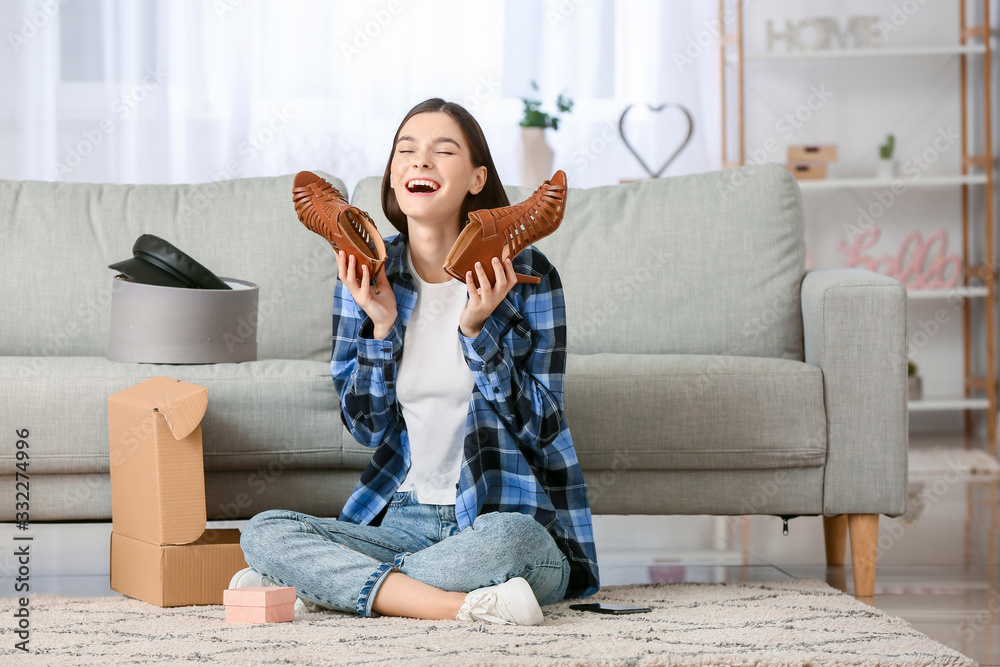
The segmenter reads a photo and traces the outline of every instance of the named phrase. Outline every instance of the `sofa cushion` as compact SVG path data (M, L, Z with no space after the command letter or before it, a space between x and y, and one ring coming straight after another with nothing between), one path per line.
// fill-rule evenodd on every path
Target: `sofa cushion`
M329 360L331 351L331 312L337 269L330 243L305 229L295 215L291 198L292 176L266 178L250 178L191 185L111 185L0 180L0 238L8 249L0 266L0 295L7 311L18 316L0 318L0 355L47 356L105 356L108 345L112 281L115 274L107 265L131 257L134 241L144 232L163 237L219 276L249 280L259 286L258 358ZM343 182L326 176L340 189Z
M827 451L821 369L801 362L763 358L686 355L568 355L564 407L583 470L772 468L823 465ZM44 358L0 357L0 414L9 415L13 427L31 431L31 469L36 474L108 472L107 396L157 374L203 385L209 389L208 409L202 423L206 471L256 471L276 466L289 469L341 467L361 471L373 452L357 443L339 418L339 403L326 363L302 361L263 361L234 364L195 365L121 364L94 357ZM0 460L12 467L14 453L11 448Z
M800 288L805 262L804 225L800 191L789 171L778 164L768 164L586 189L569 189L565 218L559 230L535 244L557 268L565 288L568 351L575 353L704 354L757 356L804 360ZM382 214L379 197L381 179L373 176L358 183L351 201L371 214L384 237L397 233ZM529 197L533 188L507 187L512 204Z
M827 445L821 368L796 361L738 356L606 354L568 356L564 407L582 470L730 470L821 466L825 464Z
M356 484L359 476L355 470L317 468L313 469L292 469L276 464L253 471L208 471L205 476L206 508L209 522L248 518L266 509L281 508L326 517L336 517ZM110 480L109 473L87 473L39 475L31 479L31 496L30 518L34 521L69 521L74 520L107 521L112 520ZM15 517L16 480L14 474L0 475L0 515L4 521L13 521Z
M12 428L30 430L32 474L100 473L109 471L107 396L154 376L168 376L208 388L208 408L202 423L205 467L207 471L259 471L279 466L286 469L337 468L363 469L372 453L358 444L343 425L339 415L339 403L326 362L273 360L232 364L192 365L123 364L95 357L0 357L0 414L8 416ZM13 471L14 447L4 448L0 461Z
M591 510L595 515L704 514L734 515L745 514L821 514L823 510L823 468L807 468L768 470L728 470L628 471L617 468L613 470L588 470L584 473ZM257 471L218 471L206 473L206 508L209 522L248 518L264 510L278 508L325 517L337 517L358 480L358 471L339 469L290 469L277 465ZM108 520L112 519L109 475L105 473L44 474L31 479L31 517L33 521ZM0 475L0 516L6 521L14 521L16 484L14 475Z

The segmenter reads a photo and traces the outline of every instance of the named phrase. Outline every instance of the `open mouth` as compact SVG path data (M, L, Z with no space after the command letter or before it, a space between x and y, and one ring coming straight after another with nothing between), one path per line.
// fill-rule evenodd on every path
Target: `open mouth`
M427 179L414 179L407 182L405 186L408 192L415 194L429 194L437 191L440 187L440 185L434 181Z

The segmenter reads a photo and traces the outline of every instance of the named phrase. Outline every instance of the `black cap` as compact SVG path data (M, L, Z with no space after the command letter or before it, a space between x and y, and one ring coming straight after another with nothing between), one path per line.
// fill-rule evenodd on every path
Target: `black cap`
M133 247L133 257L111 264L109 268L116 270L136 282L160 286L202 289L223 289L228 290L232 288L203 266L168 242L152 234L143 234L136 241Z

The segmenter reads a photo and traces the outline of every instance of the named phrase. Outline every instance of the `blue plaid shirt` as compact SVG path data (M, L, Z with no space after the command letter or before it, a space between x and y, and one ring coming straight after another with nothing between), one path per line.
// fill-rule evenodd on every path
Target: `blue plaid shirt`
M541 277L540 285L517 284L494 310L475 339L464 336L456 326L462 350L475 381L469 406L455 512L460 530L471 525L476 516L491 512L521 512L532 516L546 528L569 561L571 572L566 597L588 597L599 590L599 575L586 487L563 411L563 398L566 356L566 330L563 291L557 271L537 248L530 245L513 259L515 272ZM368 525L381 513L406 476L411 461L407 429L394 391L398 367L402 357L404 333L417 300L414 280L405 261L405 236L398 234L386 240L386 275L395 293L398 316L385 340L373 339L373 324L342 282L337 280L333 311L333 355L330 368L341 405L341 419L359 443L376 449L338 519Z

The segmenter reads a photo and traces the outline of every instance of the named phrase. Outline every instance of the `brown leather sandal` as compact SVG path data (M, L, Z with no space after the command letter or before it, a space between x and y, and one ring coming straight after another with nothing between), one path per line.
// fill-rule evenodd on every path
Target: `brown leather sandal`
M502 262L508 258L512 259L529 245L549 235L559 227L564 215L567 189L565 172L559 170L522 203L512 206L477 210L469 214L469 223L465 226L448 254L443 268L450 275L464 282L466 272L472 270L475 284L479 287L478 275L475 270L476 261L481 262L488 278L493 281L492 259L497 256ZM540 284L540 277L516 274L517 283Z
M293 202L297 215L306 228L326 238L337 252L342 250L349 256L355 256L357 280L362 279L362 264L368 264L370 277L374 284L376 294L380 293L377 281L378 272L383 268L387 254L383 240L376 226L367 213L349 203L335 187L324 179L309 171L302 171L296 175L293 185Z

